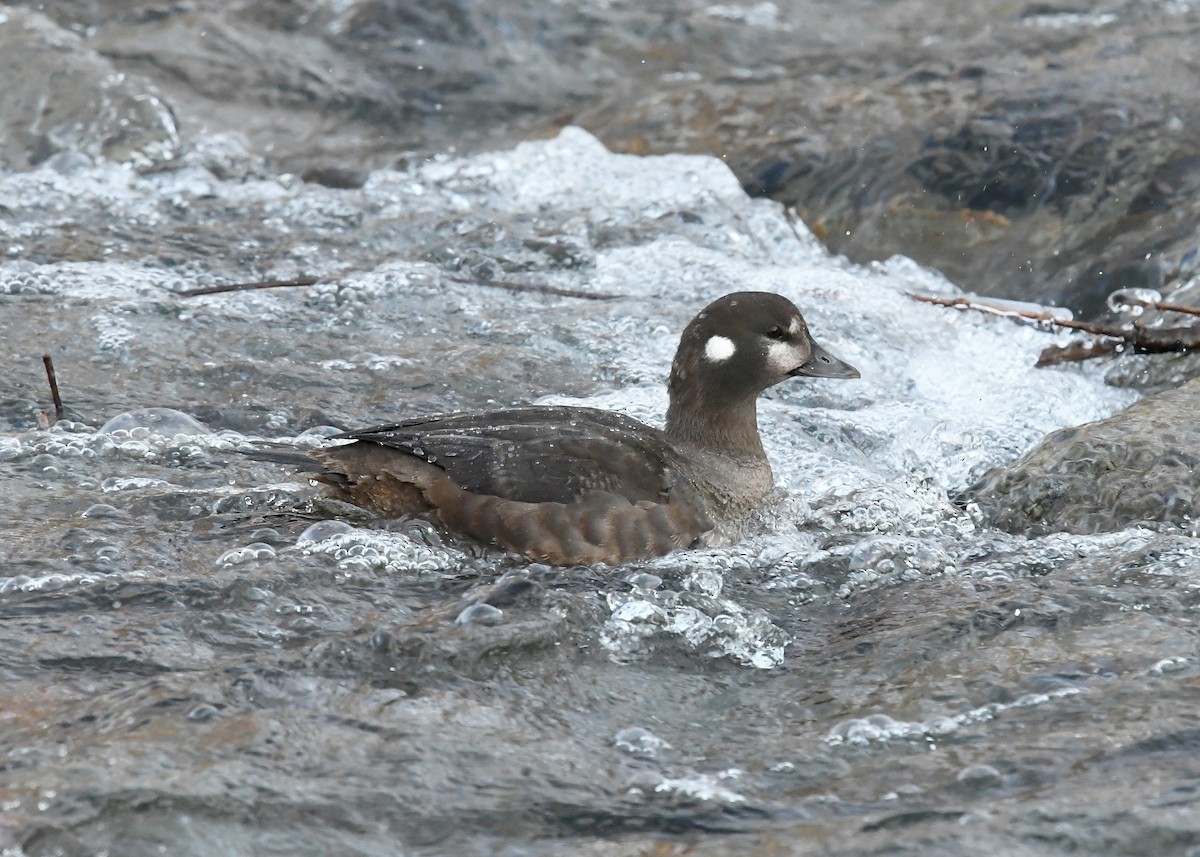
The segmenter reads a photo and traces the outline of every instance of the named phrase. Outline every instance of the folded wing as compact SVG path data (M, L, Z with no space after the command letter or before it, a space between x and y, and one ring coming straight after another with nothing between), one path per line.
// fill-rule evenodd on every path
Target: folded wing
M665 502L676 482L675 453L663 437L622 415L598 409L538 407L485 413L455 414L410 420L397 424L357 430L336 436L396 449L442 469L459 487L470 492L526 502L572 503L591 491L606 491L620 494L631 501Z

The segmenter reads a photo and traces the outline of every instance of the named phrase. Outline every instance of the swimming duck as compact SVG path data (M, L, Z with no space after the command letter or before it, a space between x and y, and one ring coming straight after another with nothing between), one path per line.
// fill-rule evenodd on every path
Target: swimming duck
M799 310L783 296L763 292L739 292L722 297L705 307L684 329L668 378L669 404L663 431L616 412L586 407L536 406L486 412L428 416L333 436L351 442L310 452L258 455L318 470L313 478L328 485L336 497L391 517L421 513L448 529L537 561L558 565L610 563L660 555L693 545L719 523L741 516L756 506L772 485L772 472L758 432L756 399L762 390L793 377L858 378L859 372L815 343Z

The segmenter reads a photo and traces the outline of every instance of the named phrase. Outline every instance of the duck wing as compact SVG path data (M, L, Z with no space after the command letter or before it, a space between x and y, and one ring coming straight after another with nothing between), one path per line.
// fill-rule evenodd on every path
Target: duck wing
M532 407L489 412L440 415L347 432L335 437L390 448L440 468L464 491L527 503L571 503L592 492L607 492L636 502L664 503L683 478L677 466L678 456L661 432L615 412L589 408ZM335 459L338 446L326 451Z

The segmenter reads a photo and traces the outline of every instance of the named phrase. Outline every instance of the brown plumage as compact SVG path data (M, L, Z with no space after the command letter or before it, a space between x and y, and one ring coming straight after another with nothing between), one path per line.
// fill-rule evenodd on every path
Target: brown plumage
M389 516L424 514L449 529L532 559L558 565L608 563L659 555L693 544L716 524L751 510L771 486L771 472L758 434L756 400L761 390L794 376L858 378L858 372L814 343L798 310L782 296L759 292L729 294L706 307L685 329L671 370L666 428L661 431L612 411L578 407L537 407L425 417L335 436L353 442L300 455L259 452L261 457L320 466L316 477L341 498Z

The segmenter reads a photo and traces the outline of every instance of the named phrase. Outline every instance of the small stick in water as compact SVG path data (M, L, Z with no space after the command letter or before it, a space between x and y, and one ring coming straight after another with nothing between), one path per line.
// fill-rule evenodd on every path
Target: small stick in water
M245 283L227 284L182 290L176 293L180 296L189 297L239 291L292 287L301 287L314 285L320 282L319 278L303 277L289 280L275 280Z
M601 301L619 299L621 295L598 292L590 292L533 283L477 278L469 278L446 275L449 280L460 283L507 290L514 292L530 292ZM303 277L297 279L228 284L180 290L176 294L182 297L192 297L231 292L278 288L311 286L321 282L331 282L331 279Z
M621 299L622 295L603 292L590 292L535 283L506 280L490 279L479 277L465 277L446 274L445 278L456 283L500 289L518 293L523 292L536 293L592 300L603 301Z
M56 377L56 374L51 356L48 352L43 354L43 361L49 384L55 411L55 420L58 421L64 419L65 413L64 405L61 399Z

